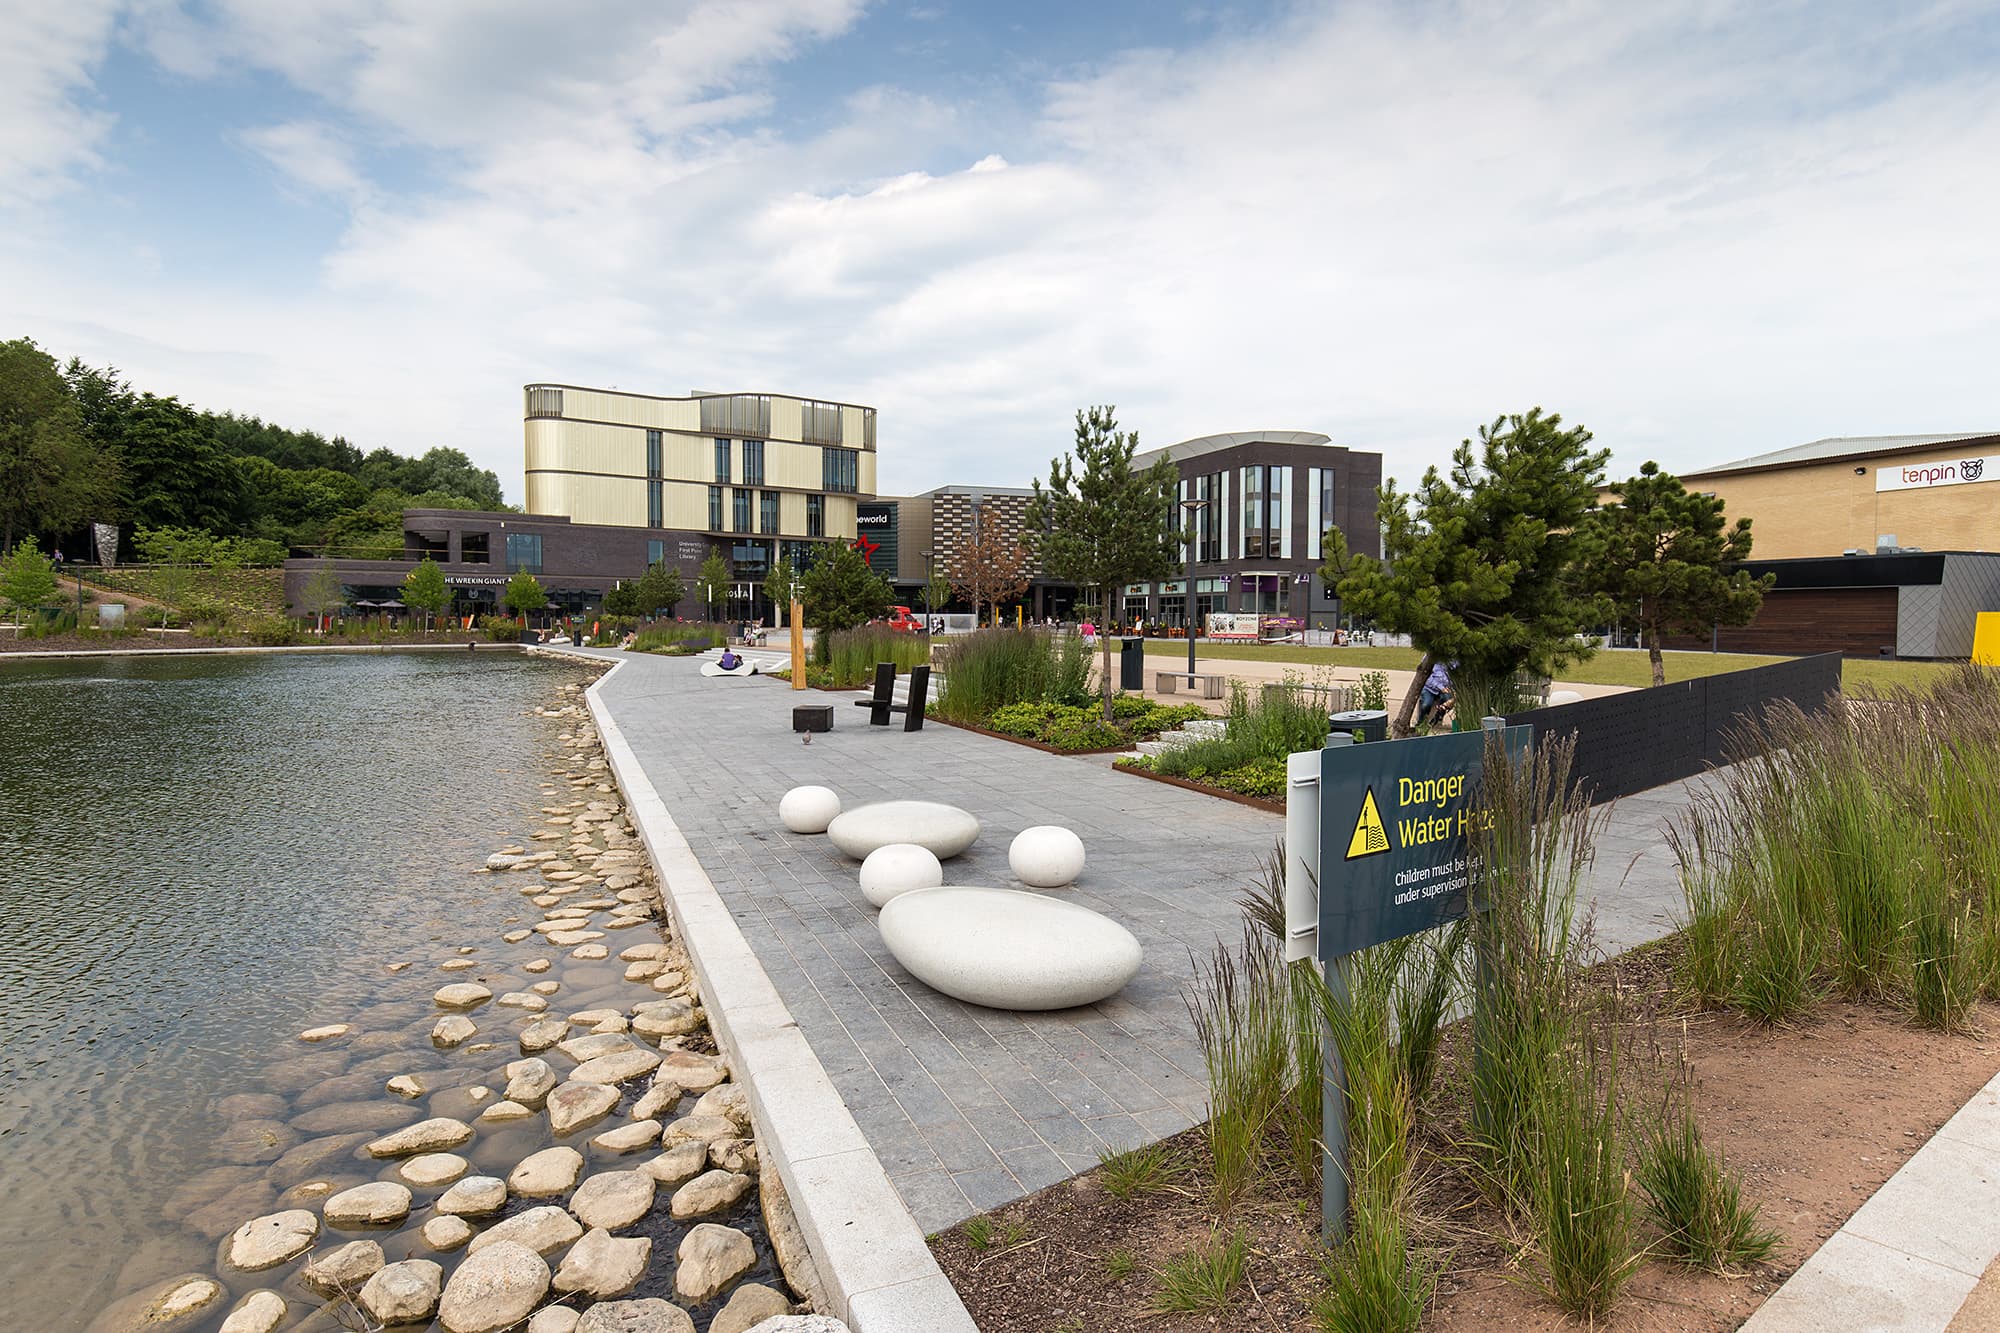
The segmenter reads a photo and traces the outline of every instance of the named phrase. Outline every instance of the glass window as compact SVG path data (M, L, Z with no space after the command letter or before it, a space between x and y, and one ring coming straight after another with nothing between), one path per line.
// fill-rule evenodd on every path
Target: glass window
M751 531L751 492L746 489L738 488L733 491L732 502L733 531L740 533L747 533Z
M533 575L542 572L543 550L543 537L537 534L507 533L506 538L506 567L509 573L525 570Z
M1197 497L1209 501L1198 516L1199 542L1199 561L1210 563L1219 562L1222 558L1222 537L1225 517L1221 508L1224 501L1223 473L1213 473L1197 478Z
M743 440L743 482L748 485L761 485L764 481L764 459L765 441L754 440Z
M712 485L708 489L708 530L718 532L723 530L723 487Z
M470 564L490 564L490 535L485 532L463 532L461 538L460 562Z
M1334 525L1335 501L1335 471L1329 468L1311 469L1309 482L1311 489L1311 528L1308 534L1308 557L1315 559L1323 558L1325 551L1324 535Z
M764 491L760 493L759 518L759 532L768 535L776 535L779 530L779 494L773 491Z
M834 493L855 493L858 489L858 451L835 448L826 448L822 450L823 456L823 490Z
M663 482L659 480L648 480L647 485L648 527L660 527L663 523Z
M864 408L862 413L863 431L863 448L873 451L876 447L876 410L872 408Z
M1263 465L1249 465L1241 468L1242 503L1242 554L1244 558L1262 558L1265 554L1265 516L1264 469Z
M763 438L769 437L770 395L718 395L700 399L701 429L706 433Z
M1292 558L1288 476L1288 467L1274 465L1266 468L1266 507L1267 555L1279 559Z
M649 540L647 544L647 554L646 559L648 568L663 562L666 544L664 540Z
M807 401L802 404L802 414L801 439L807 443L838 446L843 442L840 407L835 404L816 401Z
M807 511L807 536L812 537L824 537L824 497L817 494L810 494L806 497Z
M731 479L731 441L724 438L718 438L714 440L715 458L715 467L714 480L719 483L728 483Z

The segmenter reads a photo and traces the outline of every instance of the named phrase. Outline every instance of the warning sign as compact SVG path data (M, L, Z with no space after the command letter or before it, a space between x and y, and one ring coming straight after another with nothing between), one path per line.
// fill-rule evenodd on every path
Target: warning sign
M1376 801L1372 785L1367 790L1344 858L1349 861L1391 850L1391 844Z

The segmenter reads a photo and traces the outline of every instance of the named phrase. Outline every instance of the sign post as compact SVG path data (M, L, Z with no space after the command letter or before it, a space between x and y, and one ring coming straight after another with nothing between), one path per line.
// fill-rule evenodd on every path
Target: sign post
M1319 754L1316 947L1335 1004L1347 1002L1347 956L1375 945L1448 924L1467 915L1479 869L1471 838L1489 817L1476 802L1489 734L1498 731L1511 763L1527 754L1534 728L1506 726L1494 717L1483 730L1356 746L1347 735L1335 733ZM1330 1243L1346 1236L1349 1190L1346 1136L1346 1079L1331 1032L1327 1036L1323 1102L1323 1231ZM1288 907L1294 901L1288 872ZM1288 921L1288 935L1303 929Z

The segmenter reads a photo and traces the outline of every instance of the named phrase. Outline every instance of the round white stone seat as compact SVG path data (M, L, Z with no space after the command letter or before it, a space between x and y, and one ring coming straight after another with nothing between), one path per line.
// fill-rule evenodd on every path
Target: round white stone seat
M913 844L896 843L883 846L868 854L859 872L860 887L869 904L879 908L901 893L943 885L943 873L939 858L927 848Z
M860 861L887 844L906 843L924 847L941 860L959 855L975 841L980 831L979 820L968 811L942 803L902 800L864 805L837 815L825 829L839 851Z
M1051 1010L1090 1004L1112 996L1129 983L1140 967L1143 950L1134 936L1116 921L1072 902L1021 891L965 886L946 886L903 893L884 905L877 920L882 937L893 956L918 979L946 995L999 1010Z
M1014 838L1009 849L1009 864L1014 873L1023 883L1035 888L1058 888L1073 884L1085 865L1085 848L1079 836L1070 829L1059 826L1035 826L1024 830Z
M779 818L788 830L798 833L824 833L835 817L840 814L841 802L837 793L825 786L807 785L793 788L782 797L779 804Z

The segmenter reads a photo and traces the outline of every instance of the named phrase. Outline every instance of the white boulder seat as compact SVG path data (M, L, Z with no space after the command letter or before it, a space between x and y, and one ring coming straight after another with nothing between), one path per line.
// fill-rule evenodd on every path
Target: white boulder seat
M1140 967L1143 952L1135 936L1110 918L1066 900L1015 890L960 886L945 886L902 893L883 906L877 921L884 942L900 964L931 988L966 1002L1008 1011L1040 1011L1088 1005L1112 996L1129 983Z
M830 788L814 785L794 787L781 798L778 813L783 826L791 832L806 834L824 833L841 811L840 796Z
M1059 888L1073 884L1085 866L1085 848L1079 836L1070 829L1059 826L1033 826L1019 833L1010 844L1008 856L1012 872L1026 885L1036 888Z
M1583 702L1583 697L1579 692L1567 690L1555 690L1549 694L1545 706L1559 706Z
M864 861L870 853L890 844L907 843L926 848L942 861L963 853L977 838L981 829L978 819L966 810L940 803L904 800L869 804L838 814L825 829L836 847L849 857Z
M926 847L905 843L892 843L876 849L867 855L859 872L860 887L868 902L878 908L902 893L943 885L943 871L939 858Z

